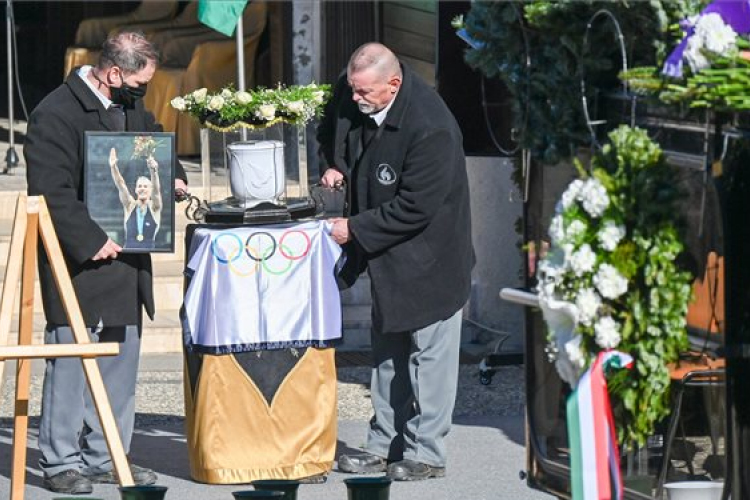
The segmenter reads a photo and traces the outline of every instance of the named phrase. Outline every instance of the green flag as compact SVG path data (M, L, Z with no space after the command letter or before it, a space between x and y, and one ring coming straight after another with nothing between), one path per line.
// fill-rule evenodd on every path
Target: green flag
M235 30L238 21L247 3L247 0L199 0L198 9L198 18L200 22L228 36L232 36Z

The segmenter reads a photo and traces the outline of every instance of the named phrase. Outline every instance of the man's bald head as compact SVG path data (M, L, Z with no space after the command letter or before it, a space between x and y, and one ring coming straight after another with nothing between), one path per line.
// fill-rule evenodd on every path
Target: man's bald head
M358 48L351 57L347 69L347 79L352 91L352 97L361 112L370 115L382 110L394 100L402 82L402 71L397 57L391 50L379 43L368 43Z
M395 76L402 78L401 68L397 56L389 49L386 46L379 43L372 42L363 45L356 49L350 58L347 68L347 74L350 75L367 70L371 70L378 75L385 79Z

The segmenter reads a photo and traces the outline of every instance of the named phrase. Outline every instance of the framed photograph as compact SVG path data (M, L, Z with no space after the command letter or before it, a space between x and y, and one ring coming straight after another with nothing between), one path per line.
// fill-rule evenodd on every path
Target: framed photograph
M176 159L174 133L101 132L85 132L84 177L85 202L91 216L116 243L123 247L123 252L174 252L175 229L174 166Z

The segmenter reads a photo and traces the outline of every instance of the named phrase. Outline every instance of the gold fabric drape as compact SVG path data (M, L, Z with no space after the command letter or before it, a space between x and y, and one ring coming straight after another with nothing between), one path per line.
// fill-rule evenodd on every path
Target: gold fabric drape
M232 355L204 355L194 391L186 374L185 383L187 437L191 476L196 481L214 484L248 483L260 479L297 479L331 471L335 453L337 434L337 406L335 356L333 348L324 349L308 348L302 357L286 376L276 392L270 405L257 386Z

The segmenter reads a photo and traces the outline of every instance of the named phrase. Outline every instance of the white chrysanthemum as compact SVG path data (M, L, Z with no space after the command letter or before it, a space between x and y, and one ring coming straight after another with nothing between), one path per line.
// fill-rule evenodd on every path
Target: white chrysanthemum
M591 178L586 181L580 191L579 198L581 201L584 209L593 217L597 217L601 216L609 205L609 197L605 187L596 179Z
M584 184L582 180L577 179L571 182L561 197L561 204L562 208L566 210L575 203L580 191Z
M594 277L594 283L597 289L602 296L608 299L615 299L619 297L627 291L628 285L627 279L619 273L616 268L609 264L602 264Z
M722 55L736 48L736 44L737 34L729 25L725 24L721 16L717 13L710 13L701 16L696 25L694 36L698 36L702 38L704 47L711 52Z
M260 118L267 120L271 120L275 117L276 109L275 105L269 104L264 104L259 106L257 114Z
M557 244L563 241L565 237L564 221L562 215L556 215L552 218L548 232L550 237L553 244Z
M304 104L302 100L298 100L296 101L292 101L287 103L286 106L289 111L298 114L302 112L304 108Z
M584 274L592 271L596 262L596 255L588 244L583 244L580 249L572 254L570 258L570 267L577 276L581 276Z
M601 306L601 299L594 289L590 288L587 288L580 291L575 303L579 313L579 321L583 324L588 326L596 316L600 306Z
M225 102L224 98L219 95L216 95L211 97L207 105L208 110L217 111L223 108Z
M186 107L186 102L184 98L179 96L172 99L170 103L173 108L179 111L185 111Z
M619 330L619 326L613 318L609 316L605 316L596 322L594 326L595 338L596 343L603 349L611 349L617 347L622 339Z
M612 221L607 221L597 235L602 248L608 251L613 251L624 237L625 235L625 227L617 224Z
M205 102L207 96L208 90L205 88L195 90L192 94L194 101L199 104Z
M243 91L239 91L235 93L234 97L236 102L242 105L244 105L249 104L252 100L252 96L249 92Z
M565 239L569 241L575 241L582 235L586 233L587 227L586 223L580 220L576 219L571 222L568 226L565 232Z
M233 93L229 88L226 88L222 90L220 95L225 99L229 99L232 97Z

